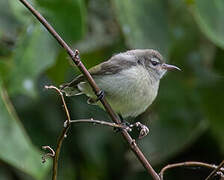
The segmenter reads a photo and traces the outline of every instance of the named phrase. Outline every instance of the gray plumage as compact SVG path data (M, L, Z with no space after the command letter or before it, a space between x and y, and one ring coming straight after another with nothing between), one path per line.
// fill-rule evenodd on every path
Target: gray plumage
M165 64L162 57L158 51L150 49L135 49L137 50L132 50L112 56L109 60L95 66L88 70L97 84L104 92L105 96L109 103L115 111L120 114L124 117L130 116L135 117L144 112L147 108L153 102L157 95L160 80L169 68L172 69L180 69L175 66ZM83 75L78 75L72 82L61 85L61 89L67 96L71 96L85 94L90 98L89 101L97 98L88 83L85 79ZM101 102L96 102L100 107L102 107Z

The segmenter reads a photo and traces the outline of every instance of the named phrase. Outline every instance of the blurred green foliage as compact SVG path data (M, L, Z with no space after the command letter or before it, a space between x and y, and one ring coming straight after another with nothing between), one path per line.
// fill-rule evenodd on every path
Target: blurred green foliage
M124 1L114 0L71 0L67 1L59 0L32 0L32 5L43 14L61 36L75 49L79 49L83 63L89 68L107 59L115 53L135 48L153 48L158 50L162 53L166 60L181 67L183 71L170 73L162 80L158 97L153 105L142 115L135 119L141 121L150 127L150 135L138 142L149 160L158 170L167 163L194 160L218 164L223 158L224 152L224 122L223 118L224 84L223 72L224 68L224 0L213 1L205 0L177 0L163 1L143 0L139 1L129 0ZM44 91L43 86L50 84L57 85L70 80L79 73L76 68L70 65L67 55L64 51L43 27L19 1L0 0L0 150L0 179L49 179L51 163L41 164L40 146L45 145L55 146L57 137L62 127L66 117L60 100L54 92ZM72 126L63 146L59 166L59 179L125 179L132 180L150 178L121 139L120 134L115 134L110 128L82 124ZM86 97L66 98L73 119L92 118L103 120L109 120L108 115L98 107L86 105ZM206 177L209 171L200 171L196 169L182 170L178 169L167 174L169 179L200 179ZM131 136L136 137L135 132Z

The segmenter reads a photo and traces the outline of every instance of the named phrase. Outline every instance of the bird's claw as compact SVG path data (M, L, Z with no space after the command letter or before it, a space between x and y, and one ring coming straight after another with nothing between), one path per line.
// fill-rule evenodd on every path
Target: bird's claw
M96 95L97 95L97 97L96 101L102 100L104 97L104 91L100 90Z
M104 91L101 90L96 94L97 98L89 98L87 101L88 104L94 104L98 102L98 101L103 99L104 97Z

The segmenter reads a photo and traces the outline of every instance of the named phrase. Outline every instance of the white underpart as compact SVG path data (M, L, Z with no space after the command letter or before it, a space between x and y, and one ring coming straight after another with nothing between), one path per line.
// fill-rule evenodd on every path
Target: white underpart
M105 93L106 98L112 107L115 112L120 113L124 117L130 116L135 117L145 111L147 108L154 100L156 98L159 85L159 80L151 79L147 71L144 67L140 66L134 66L126 70L122 70L119 74L109 75L104 76L103 78L99 76L95 80L97 84ZM79 89L90 97L96 98L95 96L88 84L89 83L80 83L78 86ZM103 106L98 103L101 107Z

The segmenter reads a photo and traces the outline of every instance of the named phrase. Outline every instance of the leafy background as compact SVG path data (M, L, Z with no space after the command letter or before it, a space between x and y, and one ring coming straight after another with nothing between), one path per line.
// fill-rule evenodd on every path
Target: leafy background
M146 155L157 171L166 164L176 162L194 160L217 164L223 159L224 151L224 122L223 118L224 84L223 72L224 68L224 0L213 1L205 0L172 0L168 1L160 0L143 0L139 1L129 0L122 1L118 0L71 0L67 1L59 0L32 0L32 5L42 13L62 37L67 42L75 49L79 48L83 63L89 68L107 59L115 53L135 48L153 48L158 50L162 53L166 60L181 67L184 71L170 73L162 80L158 97L154 104L144 114L137 118L150 127L150 135L138 142ZM0 168L0 179L27 180L31 179L40 180L49 179L51 175L51 161L41 165L41 145L48 145L55 147L57 137L66 117L59 98L54 92L44 90L44 85L52 84L56 86L71 79L80 72L69 63L68 56L51 36L19 1L0 0L0 7ZM115 133L109 128L83 124L73 125L64 144L60 158L59 173L59 179L127 179L132 180L150 178L124 143L119 133ZM108 115L98 107L86 105L86 97L66 98L73 119L92 118L103 120L109 120ZM201 169L179 169L167 173L167 179L201 179L207 177L208 171Z

